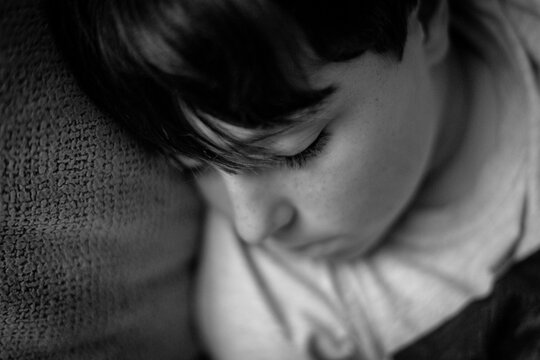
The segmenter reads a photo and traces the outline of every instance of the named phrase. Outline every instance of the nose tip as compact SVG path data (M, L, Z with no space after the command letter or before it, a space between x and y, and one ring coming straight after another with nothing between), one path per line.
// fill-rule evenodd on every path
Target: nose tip
M266 208L250 209L244 209L247 211L243 215L237 214L235 223L238 234L244 241L255 244L260 242L269 237L277 235L292 224L296 215L293 207L285 201Z
M251 243L258 243L271 236L281 234L292 225L297 217L296 207L284 188L280 186L277 178L268 173L262 174L229 174L221 172L221 178L228 195L229 203L232 207L233 220L237 234L245 241Z

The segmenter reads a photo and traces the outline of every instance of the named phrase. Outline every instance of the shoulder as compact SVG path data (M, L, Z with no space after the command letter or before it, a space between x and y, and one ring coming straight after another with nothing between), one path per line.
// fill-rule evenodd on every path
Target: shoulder
M430 359L434 353L440 354L439 360L468 358L517 360L537 358L540 354L540 252L536 252L511 268L498 280L491 293L485 298L471 303L457 315L418 341L407 347L397 354L396 360L415 360Z

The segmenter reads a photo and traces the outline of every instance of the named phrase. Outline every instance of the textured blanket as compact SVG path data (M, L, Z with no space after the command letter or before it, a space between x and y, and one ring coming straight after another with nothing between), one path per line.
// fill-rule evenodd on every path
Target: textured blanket
M163 162L142 150L106 117L96 110L82 94L67 71L53 44L38 0L1 0L0 5L0 359L190 359L196 357L197 349L189 320L190 310L188 300L192 262L199 225L200 203L191 186Z

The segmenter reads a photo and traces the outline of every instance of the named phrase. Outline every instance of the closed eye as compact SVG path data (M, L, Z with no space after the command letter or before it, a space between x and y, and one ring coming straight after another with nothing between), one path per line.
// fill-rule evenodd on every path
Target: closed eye
M309 161L315 158L322 152L329 141L331 134L324 128L318 135L313 142L308 145L304 150L294 155L278 155L276 158L282 166L295 169L299 169L307 165ZM203 161L191 160L183 157L182 160L176 159L182 163L184 171L185 171L193 176L197 177L202 175L212 167L211 165Z
M290 168L298 169L304 167L308 162L316 157L321 153L328 142L330 138L330 134L325 128L319 134L315 140L306 148L299 153L289 156L282 156L283 164Z

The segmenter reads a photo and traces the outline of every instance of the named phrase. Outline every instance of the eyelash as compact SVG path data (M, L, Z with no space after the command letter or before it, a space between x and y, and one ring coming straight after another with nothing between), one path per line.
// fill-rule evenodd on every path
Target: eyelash
M316 138L309 146L299 153L294 155L288 156L282 156L281 159L283 162L283 166L294 169L299 169L303 167L311 160L318 156L324 149L330 138L330 133L325 129L323 129ZM208 164L201 164L197 166L187 169L187 172L195 176L200 175L210 168Z
M283 159L284 165L287 167L297 169L304 167L308 162L319 155L323 150L325 146L328 142L330 138L330 133L325 129L323 129L318 136L309 146L299 153L291 156L284 156Z

